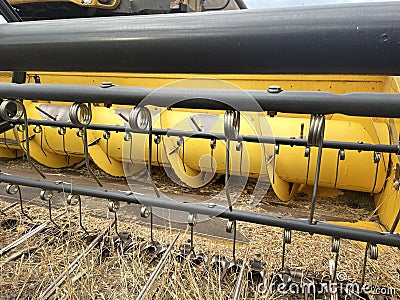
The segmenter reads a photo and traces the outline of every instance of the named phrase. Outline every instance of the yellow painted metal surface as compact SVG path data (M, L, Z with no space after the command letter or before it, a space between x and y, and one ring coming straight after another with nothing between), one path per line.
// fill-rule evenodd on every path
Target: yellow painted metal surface
M10 5L17 5L29 3L38 3L59 2L68 2L73 3L79 6L90 8L112 9L113 9L117 8L120 2L120 0L111 0L108 4L104 4L97 0L86 1L78 0L9 0Z

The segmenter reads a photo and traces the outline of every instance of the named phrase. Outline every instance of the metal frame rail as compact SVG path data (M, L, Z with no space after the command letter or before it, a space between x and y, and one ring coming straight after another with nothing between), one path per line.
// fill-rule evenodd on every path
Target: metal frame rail
M204 203L202 204L185 202L169 199L138 195L136 194L82 186L59 181L55 182L50 181L33 179L16 176L4 173L0 173L0 182L15 184L22 186L44 189L76 195L87 196L112 200L133 204L138 204L151 207L157 207L179 211L183 211L194 214L213 216L225 219L240 221L283 228L335 237L396 247L400 247L400 236L396 234L384 233L330 224L318 221L310 225L306 219L300 219L274 216L269 214L259 213L233 209L231 212L227 207L218 205Z

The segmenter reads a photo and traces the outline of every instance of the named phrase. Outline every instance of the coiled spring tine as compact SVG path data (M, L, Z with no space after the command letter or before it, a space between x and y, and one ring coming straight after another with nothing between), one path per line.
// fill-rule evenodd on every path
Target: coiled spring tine
M197 223L197 218L196 214L194 214L190 213L188 217L188 224L190 227L190 251L194 253L194 227Z
M17 193L18 193L19 200L20 210L22 214L23 215L32 221L33 219L24 211L22 197L22 193L20 188L19 185L15 184L9 184L5 187L5 191L7 194L14 195Z
M103 139L107 140L106 141L106 156L110 164L112 164L112 162L109 156L109 141L111 137L111 132L109 131L104 131L103 134Z
M61 227L57 224L55 222L52 216L52 202L51 200L53 196L53 191L51 190L42 189L39 195L41 200L46 201L47 201L48 205L49 217L50 221L58 228L60 228Z
M79 224L80 228L84 231L85 235L87 236L91 235L89 233L83 224L82 204L81 196L80 195L76 195L70 194L67 198L67 204L70 206L74 206L78 204L79 210Z
M367 243L365 251L363 266L362 277L361 283L361 287L363 287L364 286L366 269L367 261L367 257L368 257L373 260L377 260L378 258L378 248L376 244Z
M118 227L117 223L118 219L117 217L117 213L120 208L120 202L116 200L108 200L108 208L109 212L110 212L114 214L114 224L115 232L118 237L120 237L120 235L118 231Z
M159 199L160 194L153 180L151 180L151 175L152 153L153 138L152 121L152 116L150 110L146 107L140 106L136 106L130 113L128 122L131 128L135 132L148 133L149 137L148 138L148 163L147 165L149 177L151 184L156 195Z
M43 154L47 157L47 155L43 148L43 130L41 126L40 125L36 125L33 130L36 134L40 133L40 147Z
M312 224L314 221L314 216L316 200L318 188L318 184L320 172L322 156L323 145L325 126L325 115L313 114L310 119L310 126L308 138L308 146L318 146L318 153L316 169L314 181L313 191L310 210L309 224Z
M178 151L181 146L182 148L182 162L184 171L186 172L185 159L185 145L184 138L181 136L179 136L177 140L177 146L170 151L169 154L170 155Z
M305 184L307 187L308 183L309 174L310 162L311 151L310 147L307 146L305 149L304 157L308 158L307 159L307 164L306 175Z
M210 142L210 147L211 151L210 156L210 162L211 172L214 173L214 169L213 162L214 151L216 147L216 139L211 139Z
M28 162L36 171L42 178L46 178L45 176L31 160L29 142L29 132L27 114L26 109L22 101L13 99L14 100L5 100L1 102L0 107L0 116L6 121L10 122L14 122L18 121L22 118L24 119L24 123L25 145L25 153L27 157Z
M125 142L129 142L129 160L130 160L132 164L133 162L132 156L132 152L133 148L132 150L133 145L132 136L130 132L125 132L123 138Z
M374 178L374 182L373 187L371 191L371 197L373 194L376 186L378 174L379 169L379 165L381 158L381 153L377 152L374 152L373 160L374 164L376 164L375 174Z
M226 225L226 232L228 233L232 233L233 231L233 243L232 254L233 262L236 262L236 245L237 229L237 225L236 220L228 220L227 224Z
M339 162L345 160L345 150L343 149L339 149L338 152L337 158L336 165L335 177L334 188L336 188L338 178L339 168Z
M147 206L142 206L140 212L140 214L142 218L146 218L150 217L150 238L151 242L154 242L153 235L153 217L152 208Z
M336 280L336 276L337 272L338 261L340 246L340 239L336 237L332 237L331 248L331 252L335 253L334 267L332 274L332 279L335 283Z
M280 146L281 145L277 144L275 145L274 146L274 154L273 158L274 160L273 164L272 177L272 182L274 185L275 181L275 174L277 159L277 155L279 155L280 147Z
M161 142L161 136L159 135L155 135L154 140L155 145L156 143L156 157L159 168L160 166L161 168L161 164L159 158L159 146Z
M236 151L240 151L239 173L241 177L242 175L242 170L243 154L243 143L242 141L238 141L236 145Z
M292 233L290 229L284 229L283 241L282 246L282 254L281 265L281 269L283 272L285 265L285 260L286 248L286 244L291 244L292 238L291 232Z
M226 195L228 203L229 210L232 211L232 204L231 200L229 183L230 175L230 142L237 140L239 136L240 126L240 112L233 110L227 110L224 115L224 132L226 139L226 151L225 174L225 181Z
M66 156L66 160L67 164L69 164L70 158L69 154L66 149L65 141L66 129L65 127L59 127L57 131L60 136L62 137L62 141L63 151L64 152Z
M83 103L74 103L70 108L69 115L70 121L75 125L80 127L77 132L77 136L82 138L84 148L85 160L86 167L91 176L101 188L103 186L100 181L90 168L90 162L88 144L87 127L90 123L92 119L92 115L91 104L87 105Z

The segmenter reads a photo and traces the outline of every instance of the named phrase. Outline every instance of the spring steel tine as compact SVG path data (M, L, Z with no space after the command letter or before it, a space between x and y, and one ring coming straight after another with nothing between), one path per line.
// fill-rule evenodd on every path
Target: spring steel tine
M156 143L156 159L159 167L161 167L161 163L159 157L159 146L161 142L161 136L159 135L155 135L154 140L155 145ZM132 141L131 143L131 148L132 146ZM132 151L131 149L130 151ZM132 162L132 159L131 160Z
M239 173L241 177L242 175L242 171L243 155L243 143L242 141L238 141L236 145L236 151L240 151L240 156L239 169Z
M92 111L90 103L87 105L83 103L75 103L70 107L69 114L69 118L71 122L79 128L77 134L77 136L82 138L84 148L85 160L86 167L92 177L97 183L102 188L102 184L92 171L90 167L90 161L89 156L87 131L87 127L90 123L92 119ZM107 149L107 158L108 156L108 147ZM108 139L107 142L108 144Z
M31 237L44 230L51 222L51 220L48 220L43 223L37 227L33 229L21 237L5 247L0 250L0 256L1 256L5 254L25 241ZM67 212L65 211L54 217L54 219L56 219L62 216Z
M152 132L152 128L150 125L149 134L149 140L148 155L149 159L148 166L148 171L151 183L155 193L158 198L161 196L159 191L155 184L155 183L151 178L151 173L152 155L152 148L153 140L152 136L153 136ZM152 217L151 215L151 219L152 221Z
M283 241L282 246L282 251L281 266L281 270L284 271L285 262L286 246L287 244L291 244L292 237L291 232L292 231L288 229L284 229Z
M66 159L67 164L69 164L69 160L70 160L69 154L66 150L65 139L66 129L67 131L66 127L59 127L58 130L58 134L62 136L62 140L63 152L65 153Z
M188 219L188 224L190 228L190 251L194 253L194 227L197 223L197 216L194 214L189 214Z
M118 222L117 213L120 207L120 202L118 201L113 200L109 200L108 205L109 212L110 212L114 214L114 226L116 235L120 238L122 238L121 237L118 231L118 227L117 222Z
M364 286L366 271L366 269L368 257L373 260L377 260L378 258L378 249L377 245L369 243L366 244L364 259L362 274L361 285L362 288Z
M374 183L371 192L371 196L373 195L376 185L377 181L379 166L379 165L381 158L381 153L377 152L374 152L373 161L376 165L375 175L374 178Z
M153 233L153 213L151 209L150 214L150 238L151 242L154 242Z
M226 139L226 152L225 175L225 183L226 195L228 203L229 210L232 211L232 205L230 193L230 186L229 182L230 176L230 145L231 141L237 140L239 136L240 126L240 112L233 110L227 110L224 115L224 132Z
M225 173L225 183L226 195L228 203L229 210L232 211L232 204L230 194L229 182L230 176L230 170L229 172L230 166L230 141L228 138L226 141L226 154Z
M33 220L24 210L23 206L22 193L20 188L18 185L18 193L20 208L22 214L32 221Z
M8 184L5 188L6 193L12 195L18 193L19 202L15 202L20 204L20 209L22 214L32 221L32 220L27 213L25 213L23 206L21 189L20 189L19 185L15 184Z
M180 233L178 233L174 239L172 241L163 255L152 274L150 276L148 280L136 299L137 300L145 299L146 296L149 292L151 288L161 271L164 265L176 242L180 235Z
M103 133L103 137L106 141L106 156L110 164L112 164L112 162L109 156L109 140L111 136L111 132L109 131L104 131Z
M243 282L245 282L244 278L245 270L247 266L248 255L248 251L249 249L247 247L246 252L244 258L242 262L241 268L239 274L236 284L234 293L233 300L238 300L240 297L242 290L242 286Z
M42 189L40 193L40 197L43 201L47 201L48 205L49 217L50 221L58 228L61 228L55 222L52 216L52 209L51 200L53 196L53 191L51 190Z
M88 237L90 235L86 228L85 228L83 224L82 207L82 201L80 195L78 198L79 214L79 224L81 228Z
M275 174L277 158L277 155L279 155L280 146L281 145L277 144L275 145L274 146L273 164L272 173L272 182L274 185L275 181Z
M318 152L317 163L314 181L313 192L311 202L309 221L309 225L314 223L314 216L316 200L318 189L318 184L320 172L322 156L323 145L325 126L325 115L312 115L310 121L310 127L308 139L309 144L313 146L318 146Z
M36 125L33 129L33 130L35 134L39 134L40 132L40 147L42 152L45 157L47 157L47 155L43 148L43 129L41 125Z
M307 146L305 149L305 153L304 155L307 159L307 166L306 173L305 184L307 187L308 183L309 172L310 164L311 155L311 151L310 147Z
M78 266L80 261L86 257L94 248L104 237L110 230L110 229L114 224L116 220L112 219L109 224L90 244L74 261L70 263L66 269L47 287L47 289L40 294L39 298L44 300L49 298L56 290L59 286L63 284L68 275L72 273Z
M340 239L335 237L332 238L331 247L331 252L335 253L335 258L333 267L332 278L333 282L336 282L336 278L338 262L340 246Z
M83 141L83 146L85 154L85 161L86 167L92 177L97 183L100 187L103 187L102 183L100 181L94 173L90 167L89 148L87 136L87 126L84 126L83 129L83 137L82 135Z
M339 148L337 157L336 166L335 177L334 188L336 188L338 178L339 170L339 162L345 160L345 151L344 149L340 149Z
M23 115L23 118L25 133L26 138L25 143L25 152L29 163L37 172L41 177L45 179L46 177L38 168L33 162L31 159L30 155L29 138L29 134L28 121L26 109L23 103L21 103Z
M232 254L233 261L235 264L236 260L236 254L235 256L236 249L236 245L237 227L237 222L234 220L228 220L227 224L226 225L226 232L231 233L233 232L233 237Z
M182 163L185 174L186 173L185 158L185 142L183 138L182 139Z
M102 183L100 181L97 177L93 172L90 166L90 162L88 146L87 130L87 126L84 126L83 129L83 136L82 136L84 148L85 160L86 167L88 171L92 177L100 187L103 187Z
M216 149L216 139L211 139L210 142L210 147L211 151L210 156L210 162L211 172L214 173L213 159L214 151L215 147Z

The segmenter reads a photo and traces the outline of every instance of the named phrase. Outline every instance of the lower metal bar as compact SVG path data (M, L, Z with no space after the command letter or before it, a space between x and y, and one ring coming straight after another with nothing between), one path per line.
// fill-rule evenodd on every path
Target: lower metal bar
M82 195L98 198L115 200L127 203L144 205L145 206L162 208L209 216L215 216L220 218L276 227L311 233L352 240L396 247L400 247L400 236L396 234L384 233L373 231L336 225L323 222L317 221L312 225L308 224L308 219L301 219L285 217L280 217L268 214L241 210L235 210L229 211L227 207L218 205L210 205L206 203L197 203L185 202L163 198L152 197L136 194L129 194L121 192L83 186L62 182L53 182L16 176L0 172L0 182L18 184L18 185L51 190L63 193Z
M372 151L386 153L394 153L400 155L400 146L398 145L372 144L360 142L348 142L324 140L323 143L323 148L362 151ZM301 138L290 138L266 136L244 135L240 135L237 141L242 141L256 143L274 144L294 146L307 146L307 139ZM152 133L156 135L165 136L188 137L192 138L226 140L224 133L216 133L198 132L178 130L153 128ZM105 131L124 132L135 132L132 130L124 126L99 124L89 124L86 129L93 130ZM28 125L36 125L71 128L80 128L80 127L68 122L57 122L46 120L38 120L28 119ZM19 121L15 124L22 124L24 121Z

